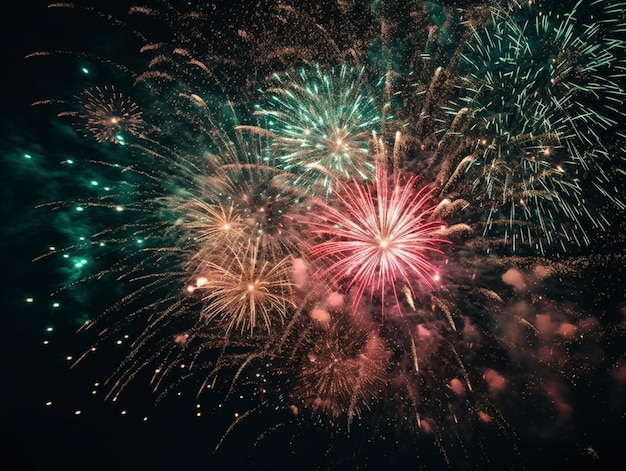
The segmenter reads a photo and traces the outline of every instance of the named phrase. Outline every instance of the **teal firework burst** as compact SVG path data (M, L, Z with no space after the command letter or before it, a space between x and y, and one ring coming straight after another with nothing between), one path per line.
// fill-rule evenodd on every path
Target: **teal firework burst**
M293 73L275 74L263 94L264 104L257 107L256 113L264 119L264 127L276 137L274 149L280 168L298 175L297 181L318 194L323 190L327 196L333 191L334 181L355 179L368 180L374 176L374 157L370 149L371 136L380 129L383 111L374 98L373 87L369 86L365 69L345 65L327 70L319 66L303 68Z
M567 240L579 245L588 243L588 223L601 229L607 225L606 220L595 212L583 197L584 184L592 184L616 204L623 205L616 197L608 194L605 188L609 179L602 163L613 158L605 143L605 135L623 120L623 106L626 94L620 83L624 62L618 51L623 50L624 42L619 33L624 24L620 17L620 9L605 2L594 1L584 7L580 1L567 13L537 11L529 5L514 15L494 7L491 23L475 31L463 54L464 64L468 69L461 77L461 96L449 108L451 114L468 113L472 116L466 135L474 137L473 157L465 162L475 171L472 188L485 215L484 235L502 237L516 249L517 244L529 245L543 252L546 245ZM597 10L599 20L587 21L587 8Z

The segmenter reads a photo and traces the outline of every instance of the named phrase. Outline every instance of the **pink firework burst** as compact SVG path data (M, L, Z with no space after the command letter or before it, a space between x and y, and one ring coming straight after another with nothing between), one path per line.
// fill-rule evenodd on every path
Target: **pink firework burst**
M399 173L389 179L387 171L379 167L376 172L376 184L342 183L332 205L322 201L316 202L317 209L312 214L317 221L311 223L316 233L324 240L311 248L312 259L329 261L321 275L330 275L333 283L346 282L345 291L354 289L352 309L356 309L366 289L370 291L370 301L378 293L384 310L386 291L391 287L396 305L402 313L398 290L398 280L404 283L401 290L405 293L409 304L413 305L416 283L431 289L439 278L438 268L429 260L432 253L441 253L436 244L449 242L441 237L445 225L431 217L435 207L430 204L432 190L415 188L417 177L413 176L402 182Z

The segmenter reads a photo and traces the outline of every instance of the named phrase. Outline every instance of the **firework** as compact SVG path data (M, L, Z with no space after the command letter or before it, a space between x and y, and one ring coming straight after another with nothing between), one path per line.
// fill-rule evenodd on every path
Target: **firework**
M202 260L210 259L212 254L220 250L234 242L245 238L245 224L232 203L227 206L217 203L211 203L196 197L187 197L181 205L175 207L175 212L186 217L179 225L184 225L184 231L188 237L192 239L197 248L195 258Z
M129 97L111 87L93 87L85 91L81 95L76 97L80 110L78 111L60 113L59 116L71 116L76 118L75 126L84 133L92 136L99 142L106 142L119 143L124 141L126 132L133 135L139 134L144 127L142 112L137 104Z
M370 291L370 300L376 294L380 297L382 306L385 307L385 293L391 287L396 305L400 310L401 305L396 285L397 280L402 281L413 294L415 281L429 288L437 284L440 272L430 260L431 254L440 252L435 246L442 242L442 222L429 219L435 207L428 205L431 192L426 189L415 191L413 186L418 178L410 177L404 184L396 174L389 183L387 172L380 166L377 173L375 190L368 186L342 184L342 190L333 206L320 201L314 216L318 222L311 223L315 233L327 238L311 248L313 258L331 259L323 273L329 274L335 282L346 281L345 291L354 290L352 307L356 308L366 290Z
M386 385L385 373L388 363L390 354L383 341L375 331L368 331L350 324L351 320L346 320L338 316L309 334L304 348L306 357L303 364L298 366L293 393L298 402L305 404L307 408L336 417L346 414L349 423L381 395L381 391Z
M381 110L372 97L372 92L368 89L365 69L344 66L326 71L318 66L293 73L275 74L272 83L264 94L265 104L258 108L257 114L263 117L266 129L272 132L276 137L273 149L280 167L297 175L296 182L301 182L312 188L313 193L320 193L319 187L328 195L332 192L335 179L346 180L354 179L367 180L373 178L374 164L369 144L373 133L380 129L382 116Z
M237 218L237 225L244 236L251 240L259 239L261 245L267 249L268 255L273 254L279 258L289 254L297 255L306 251L306 239L301 236L301 229L298 224L300 208L306 200L306 196L293 180L292 176L272 165L272 160L264 141L258 142L258 137L254 134L241 134L235 147L207 159L208 167L203 178L198 179L198 183L203 199L223 207L227 207L231 218Z
M215 318L228 318L226 332L227 334L234 326L252 332L259 321L269 331L276 320L284 321L288 314L289 309L296 307L291 297L293 288L291 277L292 262L290 257L285 258L274 264L262 258L259 253L259 247L248 242L248 246L241 249L229 247L231 257L224 257L219 264L212 261L204 261L198 269L207 275L198 278L193 292L199 290L202 294L203 308L200 315L210 321Z
M623 58L617 53L624 45L618 33L621 23L617 7L594 2L584 9L579 1L568 13L544 15L527 5L513 15L494 6L492 24L476 29L463 54L464 65L471 71L462 77L463 95L449 108L452 115L468 114L472 116L465 132L474 138L474 147L468 147L469 159L464 161L462 170L473 176L472 190L475 194L484 218L483 235L500 237L515 250L518 245L527 245L544 253L547 246L568 241L583 244L589 243L584 221L605 229L608 221L595 213L584 200L582 186L587 178L592 186L603 187L608 180L601 162L610 157L600 134L615 127L623 113L624 92L618 80ZM604 28L580 20L586 8L590 8L608 26ZM616 204L623 204L603 188L602 193ZM528 14L530 20L520 24L519 17ZM588 178L583 174L593 168L595 176Z

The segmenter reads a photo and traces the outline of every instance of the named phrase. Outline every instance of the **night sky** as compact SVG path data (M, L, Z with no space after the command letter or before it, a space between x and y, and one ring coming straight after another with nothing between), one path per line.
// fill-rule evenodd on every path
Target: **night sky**
M0 190L0 248L3 260L1 317L4 334L1 354L3 403L1 419L6 434L0 446L0 470L205 469L209 470L332 469L561 469L614 470L622 464L626 407L626 302L623 237L626 221L624 211L610 213L611 225L606 231L591 231L592 241L575 255L589 255L592 262L576 266L577 275L561 283L553 279L543 288L561 302L562 312L583 312L601 326L603 334L571 351L573 360L563 359L562 371L580 369L580 383L570 377L568 393L562 393L555 381L554 402L564 397L567 419L536 399L530 388L515 395L519 402L502 400L511 440L489 430L467 427L458 432L468 444L446 464L430 436L412 441L392 436L394 420L383 420L374 439L368 436L367 419L357 421L349 437L316 419L291 423L291 411L284 407L256 415L228 436L217 452L213 451L235 416L256 405L243 386L240 400L223 401L217 392L196 400L194 385L180 387L155 406L155 396L147 383L150 375L142 370L117 401L105 400L103 389L93 384L104 381L124 359L124 350L109 342L87 361L71 369L72 362L90 346L92 338L76 331L119 297L123 289L114 284L78 293L71 290L50 296L75 276L77 271L50 258L32 262L52 245L68 244L72 231L60 226L63 220L36 206L47 201L72 197L83 190L58 163L76 155L86 155L93 143L87 144L49 107L32 107L31 103L82 87L81 78L72 71L50 70L54 60L24 59L29 53L56 45L69 48L97 45L98 33L87 24L77 24L76 17L48 9L44 0L24 0L5 7L2 16L3 76L0 150L2 162ZM278 423L286 423L259 446L253 446L258 436ZM122 36L109 38L111 51L118 51ZM513 285L493 275L499 286ZM471 462L476 453L490 458ZM65 67L68 58L60 57L59 68ZM480 451L491 439L490 450ZM432 398L432 404L446 405ZM586 359L595 366L586 368ZM116 14L125 9L115 6Z

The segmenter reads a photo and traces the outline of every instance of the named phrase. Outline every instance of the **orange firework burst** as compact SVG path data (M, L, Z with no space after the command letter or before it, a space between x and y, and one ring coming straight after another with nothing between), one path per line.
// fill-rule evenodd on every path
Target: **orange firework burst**
M286 320L289 309L295 307L292 297L293 284L291 280L292 260L290 255L276 262L264 259L259 249L259 244L248 240L241 248L237 246L228 246L230 256L215 261L209 260L200 267L205 270L206 276L197 279L196 286L188 290L192 292L198 289L203 293L203 306L201 315L210 321L214 319L225 323L227 336L234 327L240 328L241 332L248 330L253 333L258 324L263 324L270 333L272 324Z
M314 410L327 413L336 418L347 412L348 424L356 416L360 415L361 410L370 406L386 383L385 372L389 362L390 353L377 333L351 324L349 320L339 317L314 332L308 339L306 356L307 360L300 368L296 378L294 396Z
M82 109L78 112L62 113L75 116L79 119L77 126L89 133L99 142L111 142L116 143L125 141L122 133L139 134L144 124L141 110L135 102L118 92L112 87L96 87L87 90L80 96L76 97Z

